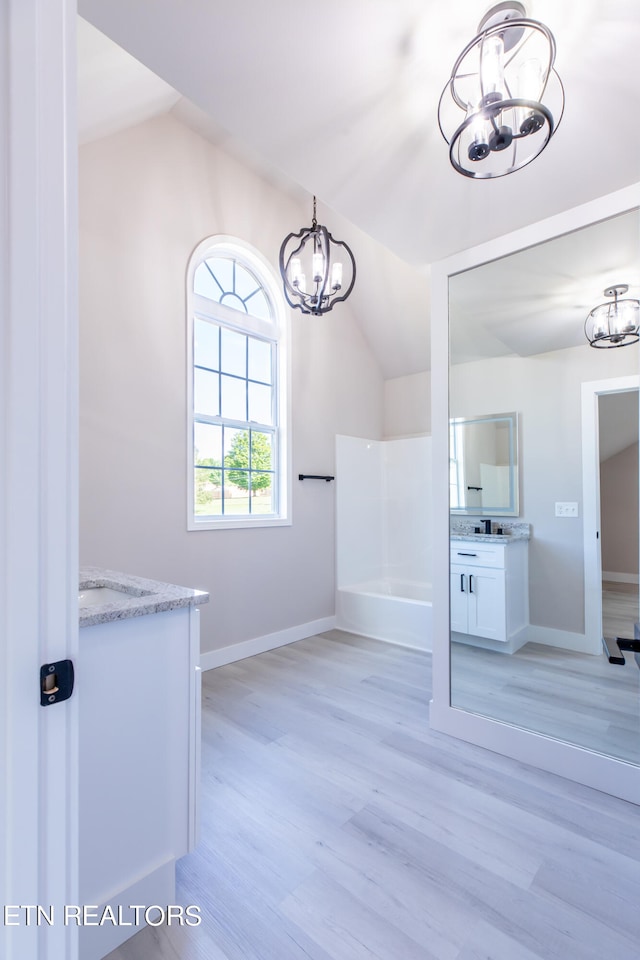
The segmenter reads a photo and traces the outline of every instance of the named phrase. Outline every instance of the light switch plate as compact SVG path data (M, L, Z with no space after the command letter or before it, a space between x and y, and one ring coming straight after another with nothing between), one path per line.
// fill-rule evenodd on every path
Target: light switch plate
M578 517L578 502L555 502L555 517Z

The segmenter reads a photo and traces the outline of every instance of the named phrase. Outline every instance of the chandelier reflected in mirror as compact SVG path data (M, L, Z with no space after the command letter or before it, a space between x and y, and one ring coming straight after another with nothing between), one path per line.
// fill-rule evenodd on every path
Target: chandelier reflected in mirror
M603 296L614 299L594 307L587 316L585 323L585 334L591 346L595 348L615 348L637 343L640 339L639 325L640 303L637 299L619 299L628 289L628 284L618 284L606 288Z
M355 285L356 266L353 254L345 242L335 240L325 226L318 224L316 217L316 199L314 195L312 225L295 233L289 233L281 245L279 256L279 265L284 287L285 296L289 305L307 314L321 315L331 310L336 303L346 300Z
M491 8L479 24L478 34L465 48L456 61L440 99L438 117L441 132L450 147L450 161L458 172L470 178L487 179L500 177L522 168L543 151L560 123L564 106L564 91L559 77L553 68L555 57L555 39L544 24L526 17L524 5L516 0L509 0Z

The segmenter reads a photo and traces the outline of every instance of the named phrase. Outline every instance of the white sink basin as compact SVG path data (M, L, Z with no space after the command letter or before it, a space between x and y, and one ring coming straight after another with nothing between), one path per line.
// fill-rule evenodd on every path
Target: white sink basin
M79 593L79 607L85 607L115 601L121 601L132 596L125 591L117 590L110 587L101 586L83 589Z

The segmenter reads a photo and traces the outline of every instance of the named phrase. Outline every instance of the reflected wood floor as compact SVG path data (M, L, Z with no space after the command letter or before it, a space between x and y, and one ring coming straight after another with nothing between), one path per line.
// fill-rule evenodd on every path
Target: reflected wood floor
M639 607L639 585L603 581L602 590L602 600L603 634L608 637L619 637L634 638L634 624L640 620Z
M640 950L640 808L428 729L431 656L336 631L330 632L206 673L203 685L202 827L199 848L178 864L179 903L200 905L204 921L199 928L147 928L109 956L113 960L472 960L637 960Z
M640 763L640 674L632 654L626 654L626 666L612 665L605 656L586 655L530 642L511 656L457 642L452 646L452 702L459 707L564 740L631 762ZM633 625L638 619L638 585L603 583L603 630L606 636L633 637Z
M537 643L528 643L511 656L455 642L451 652L452 701L455 706L554 737L631 762L640 763L640 673L630 653L626 665L611 665L604 654L597 656L577 653Z

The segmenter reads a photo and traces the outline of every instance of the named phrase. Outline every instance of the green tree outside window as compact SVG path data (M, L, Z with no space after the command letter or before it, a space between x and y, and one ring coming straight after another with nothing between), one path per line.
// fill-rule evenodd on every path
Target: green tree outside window
M250 484L253 497L260 489L266 489L271 486L272 478L270 473L262 473L256 474L252 471L270 471L272 458L271 443L268 435L258 432L242 430L237 433L228 452L225 457L225 467L229 468L228 477L230 481L241 489L248 490Z

